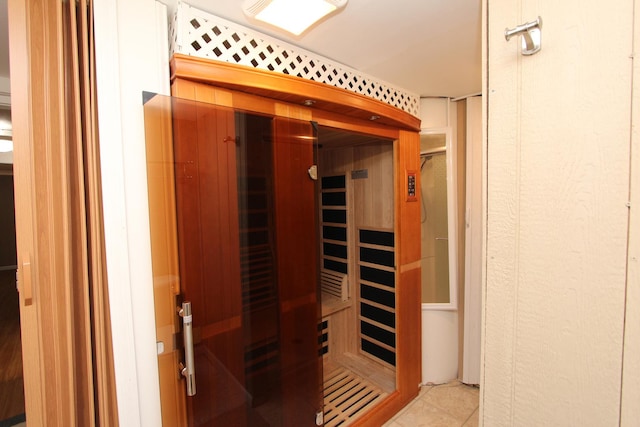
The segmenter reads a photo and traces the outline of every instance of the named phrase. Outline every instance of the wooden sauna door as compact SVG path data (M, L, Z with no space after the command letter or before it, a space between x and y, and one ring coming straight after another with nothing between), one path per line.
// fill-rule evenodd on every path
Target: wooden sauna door
M314 159L313 129L310 123L253 115L194 101L173 99L173 124L177 236L181 294L178 298L192 303L196 394L186 398L187 425L192 426L316 426L316 412L322 409L321 382L322 377L318 338L319 306L317 274L315 184L307 172ZM176 334L176 342L182 343L182 334Z

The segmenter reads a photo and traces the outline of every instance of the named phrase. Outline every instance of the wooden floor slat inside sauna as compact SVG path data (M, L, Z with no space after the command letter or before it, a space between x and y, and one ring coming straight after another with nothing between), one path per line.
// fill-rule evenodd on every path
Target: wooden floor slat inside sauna
M372 383L348 370L341 367L339 367L324 375L324 427L330 427L347 426L354 422L358 417L365 413L367 409L386 397L386 393Z

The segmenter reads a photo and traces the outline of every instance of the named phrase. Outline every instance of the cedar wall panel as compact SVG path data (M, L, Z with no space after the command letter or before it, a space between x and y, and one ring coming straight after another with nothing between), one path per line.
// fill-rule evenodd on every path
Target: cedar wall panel
M407 201L406 193L407 179L407 172L417 171L417 184L416 193L420 194L419 134L400 130L396 151L398 157L396 175L396 208L398 213L396 223L397 254L399 277L397 303L397 334L398 338L397 351L398 358L406 364L398 374L398 388L401 392L403 401L407 402L418 393L421 376L421 349L420 340L415 337L421 335L421 302L420 238L414 236L420 236L420 201Z
M193 314L194 351L198 385L196 396L187 400L188 411L195 420L213 420L215 426L242 421L245 412L239 410L227 413L221 418L220 410L211 405L212 395L226 389L228 401L242 401L244 397L236 384L244 382L244 357L241 324L242 317L238 225L238 211L234 114L231 110L204 103L185 100L174 100L174 143L177 216L181 290L184 301L191 301ZM225 242L224 248L218 242Z
M407 201L407 172L417 172L417 183L416 194L420 194L420 184L419 175L420 168L419 149L419 134L401 130L397 144L396 153L398 166L395 172L396 180L396 204L398 211L396 222L399 232L399 265L401 269L409 268L409 264L420 262L420 240L413 237L420 234L420 201Z
M394 225L394 199L393 176L394 168L392 144L379 144L381 145L357 147L353 148L353 161L352 170L368 170L368 178L353 180L354 205L353 203L355 228L370 228L393 229Z
M281 310L280 320L283 408L283 425L313 425L313 415L322 408L321 386L322 382L322 358L318 357L319 349L317 327L320 317L318 306L318 258L316 242L317 228L316 182L310 178L307 171L314 161L311 123L307 122L276 118L273 149L274 163L274 190L279 296Z
M319 168L323 176L329 176L346 173L347 186L351 188L350 194L352 198L349 203L353 220L353 229L365 228L393 230L395 224L394 189L394 154L393 143L389 142L370 146L350 147L326 149L320 151ZM351 171L366 170L368 177L361 179L351 179ZM356 241L358 236L354 235L352 241Z

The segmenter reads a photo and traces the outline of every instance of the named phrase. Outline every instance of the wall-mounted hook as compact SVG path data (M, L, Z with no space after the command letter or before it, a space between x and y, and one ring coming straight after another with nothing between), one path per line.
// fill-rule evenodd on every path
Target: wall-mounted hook
M508 42L512 36L522 35L522 55L532 55L541 50L541 36L542 20L540 16L535 20L518 26L512 29L505 29L505 38Z

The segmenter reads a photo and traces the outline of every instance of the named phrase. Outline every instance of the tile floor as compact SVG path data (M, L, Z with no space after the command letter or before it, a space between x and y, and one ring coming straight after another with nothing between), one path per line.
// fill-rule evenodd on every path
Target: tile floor
M479 416L479 388L465 385L456 380L443 385L431 386L423 386L420 391L418 397L408 405L388 422L382 426L385 427L477 427ZM26 423L20 423L14 427L26 427Z
M477 387L468 386L456 380L443 385L431 386L423 386L417 398L408 405L382 427L419 427L423 426L436 427L451 427L456 426L473 427L478 426L479 412L479 391Z

